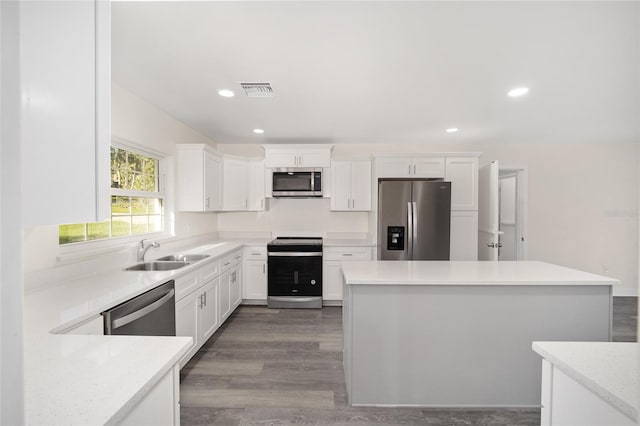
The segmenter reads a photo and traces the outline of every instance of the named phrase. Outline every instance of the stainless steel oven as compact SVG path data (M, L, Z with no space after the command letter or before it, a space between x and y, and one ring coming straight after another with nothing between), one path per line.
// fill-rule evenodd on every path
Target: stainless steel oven
M322 182L322 169L281 169L273 169L272 192L273 197L299 197L303 198L312 197L323 197Z
M174 281L172 280L146 292L102 313L104 321L104 335L138 335L161 336L176 336L175 311L175 296Z
M295 237L280 237L268 244L268 308L322 308L322 238Z

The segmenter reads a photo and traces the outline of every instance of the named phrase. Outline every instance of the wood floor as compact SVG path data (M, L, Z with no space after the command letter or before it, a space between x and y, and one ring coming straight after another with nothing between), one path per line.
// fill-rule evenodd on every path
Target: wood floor
M263 307L241 306L183 369L181 375L181 424L186 425L288 425L292 424L323 425L539 425L539 409L496 410L363 408L351 408L346 405L346 394L342 364L342 342L341 307L326 307L320 310L302 310L292 309L274 310ZM614 340L627 341L636 339L637 298L614 298Z

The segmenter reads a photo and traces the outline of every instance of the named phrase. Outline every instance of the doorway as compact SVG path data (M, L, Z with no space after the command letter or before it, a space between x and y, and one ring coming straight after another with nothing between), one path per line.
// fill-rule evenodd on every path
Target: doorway
M527 171L525 167L500 167L499 172L499 183L498 187L499 195L499 228L498 261L504 261L523 260L527 259L526 248L527 239L526 234L527 180Z

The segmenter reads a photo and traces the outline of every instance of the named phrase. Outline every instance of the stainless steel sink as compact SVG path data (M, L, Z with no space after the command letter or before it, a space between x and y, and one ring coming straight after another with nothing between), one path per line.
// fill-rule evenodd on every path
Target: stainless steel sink
M196 262L210 257L209 255L201 254L178 254L176 255L170 255L162 257L155 260L160 261L171 261L192 262Z
M190 262L184 261L154 261L148 262L141 263L125 268L125 270L134 271L164 271L177 269L181 268L190 264Z

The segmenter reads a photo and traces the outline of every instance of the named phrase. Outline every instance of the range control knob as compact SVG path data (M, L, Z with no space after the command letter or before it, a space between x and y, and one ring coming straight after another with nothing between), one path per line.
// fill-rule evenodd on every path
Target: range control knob
M316 284L316 280L311 280L311 284L314 285Z

